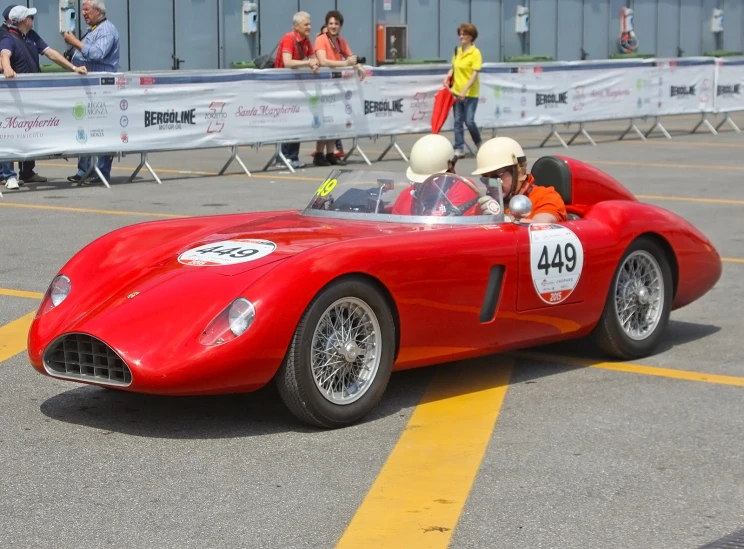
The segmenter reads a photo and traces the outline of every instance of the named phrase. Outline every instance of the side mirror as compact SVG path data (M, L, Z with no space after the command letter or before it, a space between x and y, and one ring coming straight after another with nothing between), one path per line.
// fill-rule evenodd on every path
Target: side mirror
M532 208L532 204L529 198L523 195L517 195L512 197L509 203L509 213L517 220L530 215Z

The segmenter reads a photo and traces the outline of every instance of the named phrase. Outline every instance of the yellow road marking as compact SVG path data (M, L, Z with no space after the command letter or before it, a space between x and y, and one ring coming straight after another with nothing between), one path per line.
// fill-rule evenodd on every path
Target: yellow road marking
M0 288L0 295L16 297L28 298L37 299L42 299L44 295L43 293L40 293L25 291Z
M0 203L0 207L20 208L45 210L62 211L78 213L91 213L111 215L139 216L150 217L182 218L187 216L182 215L159 213L139 212L112 210L94 209L55 206L47 206L26 204Z
M721 261L724 262L740 263L744 264L744 259L732 258L721 258Z
M614 362L603 362L579 358L528 352L514 352L514 356L536 360L553 362L571 366L588 367L607 370L639 374L683 380L744 387L744 377L740 377L705 373L649 366Z
M636 195L636 198L648 200L680 201L721 204L734 205L744 205L744 200L728 199L703 198L693 197L680 197L656 195Z
M744 171L744 166L705 164L692 164L670 163L641 162L621 161L596 160L587 160L586 162L590 164L616 166L630 166L669 169L679 170L698 169L706 171Z
M26 350L28 334L31 325L36 313L32 312L27 315L1 327L0 328L0 363Z
M409 549L430 548L447 548L486 450L507 390L514 362L505 356L488 362L470 361L472 365L461 363L440 367L380 473L338 544L337 549L393 548L398 547Z

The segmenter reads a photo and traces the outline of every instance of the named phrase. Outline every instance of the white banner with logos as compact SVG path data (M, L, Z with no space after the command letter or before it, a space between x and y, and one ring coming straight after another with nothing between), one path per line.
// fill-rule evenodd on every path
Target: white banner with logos
M0 79L0 159L18 160L58 155L179 150L296 141L421 133L430 132L434 102L449 65L370 67L363 81L351 70L321 71L317 76L306 70L233 70L75 75L61 74L22 75L12 80ZM523 65L485 64L481 73L476 122L481 128L499 128L739 110L744 109L740 87L744 81L744 61L694 58L675 60L635 60L549 63ZM452 130L454 118L451 113L442 129Z
M716 94L715 103L715 112L731 112L744 110L744 60L739 60L717 59L717 66Z

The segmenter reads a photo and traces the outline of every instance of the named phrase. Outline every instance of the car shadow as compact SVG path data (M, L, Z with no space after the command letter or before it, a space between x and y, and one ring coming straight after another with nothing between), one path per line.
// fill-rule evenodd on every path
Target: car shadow
M139 394L90 386L80 386L51 397L40 406L41 412L51 419L103 431L152 438L177 439L205 439L240 438L290 432L309 433L321 431L297 420L285 407L274 384L270 383L259 391L245 394L218 396L172 397ZM380 402L357 426L397 416L404 417L420 403L455 397L478 390L492 389L505 384L536 383L540 380L585 367L581 365L558 364L550 360L510 359L508 355L490 355L473 359L457 361L394 373ZM720 330L718 326L671 321L660 352L704 338ZM533 352L580 358L594 358L604 360L592 344L582 339L529 349ZM444 376L444 390L427 391L434 376Z
M667 329L661 342L654 353L656 355L664 353L678 347L704 339L720 331L721 327L716 325L695 323L686 321L670 320ZM604 361L616 361L611 357L607 357L587 338L572 340L533 348L529 351L542 353L587 359L594 359Z

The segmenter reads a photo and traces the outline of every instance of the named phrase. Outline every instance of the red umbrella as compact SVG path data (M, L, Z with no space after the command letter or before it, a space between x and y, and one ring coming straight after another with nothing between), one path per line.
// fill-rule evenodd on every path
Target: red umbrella
M447 119L456 99L450 88L444 87L436 94L432 114L432 118L431 122L432 128L432 133L438 134Z

